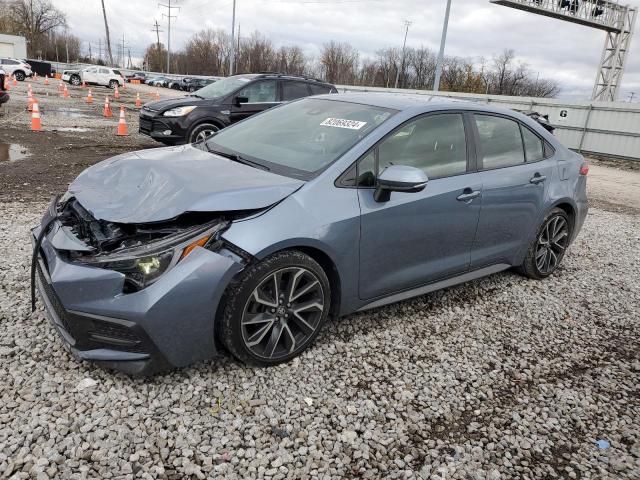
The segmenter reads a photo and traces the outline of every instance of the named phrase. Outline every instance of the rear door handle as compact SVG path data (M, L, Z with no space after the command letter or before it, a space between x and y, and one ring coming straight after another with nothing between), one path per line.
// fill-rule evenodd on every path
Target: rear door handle
M538 184L543 182L546 180L546 176L537 173L530 179L530 183L534 184Z
M457 198L458 201L470 201L480 196L481 192L478 190L473 192L470 188L466 188L461 195L460 194Z

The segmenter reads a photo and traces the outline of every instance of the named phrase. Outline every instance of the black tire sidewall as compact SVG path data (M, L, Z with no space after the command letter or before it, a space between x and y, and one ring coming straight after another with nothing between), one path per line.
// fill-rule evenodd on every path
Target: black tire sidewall
M191 144L197 141L195 137L199 134L202 130L210 128L218 132L220 129L218 126L212 123L200 123L193 127L189 132L187 139L187 143Z
M69 83L75 86L79 86L82 83L80 77L76 76L72 76L69 81ZM73 82L76 81L76 83Z
M536 279L543 279L548 277L555 273L563 260L569 245L573 232L573 225L571 219L563 209L556 207L551 210L544 218L536 232L536 235L527 252L526 257L521 269L526 276ZM568 240L567 247L561 254L556 266L551 272L544 274L538 270L535 260L535 256L539 237L548 221L557 216L562 216L567 223L568 231Z
M224 299L225 304L222 316L219 323L219 339L234 356L245 363L260 366L268 366L286 362L299 355L315 341L329 315L332 295L331 287L326 273L318 263L306 254L295 250L290 250L277 253L248 268L238 281L229 287ZM245 344L242 335L241 321L246 302L253 291L264 279L279 270L292 267L302 267L316 275L323 288L325 308L316 330L295 352L275 360L262 358L251 352Z
M108 88L116 90L115 89L116 85L120 85L118 84L120 83L115 80L110 80L108 86Z
M24 72L20 71L16 72L15 71L14 75L17 81L24 81L26 78L26 76Z

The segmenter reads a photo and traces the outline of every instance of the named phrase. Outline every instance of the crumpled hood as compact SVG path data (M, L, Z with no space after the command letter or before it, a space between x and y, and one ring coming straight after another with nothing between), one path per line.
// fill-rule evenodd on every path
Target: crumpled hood
M305 182L275 174L230 160L187 145L138 151L113 157L86 169L69 185L69 191L96 219L122 223L146 223L172 219L185 212L218 212L260 209L271 205L285 198L299 188Z

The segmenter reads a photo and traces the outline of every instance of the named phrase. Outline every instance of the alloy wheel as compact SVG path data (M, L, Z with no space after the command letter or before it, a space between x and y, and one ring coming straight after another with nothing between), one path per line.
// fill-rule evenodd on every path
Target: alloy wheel
M194 141L192 143L203 141L205 140L215 133L217 130L213 128L208 128L210 129L204 129L199 131L195 137Z
M325 307L323 287L318 277L309 270L299 267L288 267L270 274L260 282L249 297L245 305L241 321L242 338L246 348L259 357L271 360L278 360L303 349L319 327Z
M567 220L561 215L555 215L547 220L538 237L535 254L535 265L540 274L547 275L553 272L560 262L568 245L569 237L569 229Z

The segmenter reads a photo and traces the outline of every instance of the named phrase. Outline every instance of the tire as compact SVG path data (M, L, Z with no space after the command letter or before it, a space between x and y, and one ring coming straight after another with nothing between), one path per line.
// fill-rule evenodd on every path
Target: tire
M177 84L172 84L171 87L171 89L176 90L181 90L181 87Z
M192 128L188 136L188 143L193 143L202 141L209 137L212 134L220 130L219 127L211 123L203 123L199 124Z
M17 71L13 73L17 81L24 81L26 77L25 73L22 71Z
M328 317L331 303L331 292L327 275L317 262L302 252L292 250L279 252L248 268L237 281L230 285L223 299L224 307L219 323L219 339L232 355L244 363L259 366L269 366L285 362L299 355L313 343Z
M77 75L72 75L69 80L69 83L74 86L80 86L82 82L80 77Z
M547 214L538 230L535 238L529 247L523 263L516 269L522 274L527 277L538 280L546 278L554 272L560 264L569 245L573 227L571 220L565 211L559 208L555 208Z
M115 90L115 89L118 84L119 87L119 82L116 80L110 80L108 84L108 88Z

